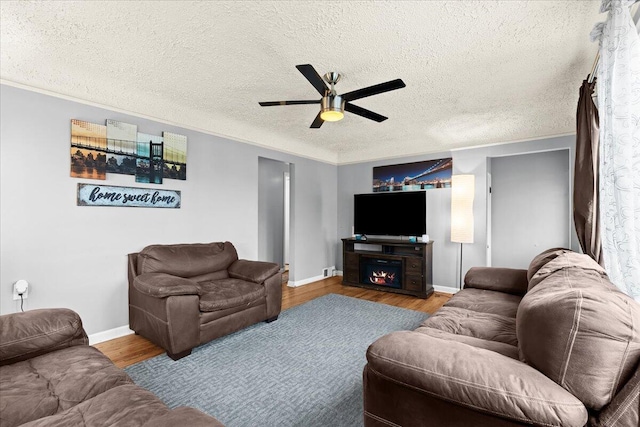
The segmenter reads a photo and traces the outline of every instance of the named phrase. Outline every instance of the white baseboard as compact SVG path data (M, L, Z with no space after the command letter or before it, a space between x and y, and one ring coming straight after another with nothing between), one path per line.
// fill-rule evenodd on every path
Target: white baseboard
M297 281L289 281L288 284L289 287L297 287L305 285L314 282L325 279L326 278L322 275L318 275L310 278L304 279Z
M128 324L120 327L92 334L88 336L90 345L94 345L103 342L135 333L130 329Z
M343 271L341 270L335 270L334 275L337 276L343 276Z
M459 290L457 287L441 286L437 285L433 285L434 290L438 292L440 292L452 294L459 292Z

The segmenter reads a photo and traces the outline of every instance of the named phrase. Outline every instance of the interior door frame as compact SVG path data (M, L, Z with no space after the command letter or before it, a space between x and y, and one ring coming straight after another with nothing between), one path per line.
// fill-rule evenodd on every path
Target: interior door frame
M517 153L511 153L487 157L486 174L487 196L486 205L487 209L486 214L487 221L486 252L486 262L488 267L492 267L492 228L491 224L492 220L492 207L491 203L492 193L491 183L492 177L491 163L492 159L517 156L531 154L560 151L568 151L568 186L569 192L568 215L567 219L568 223L567 248L571 248L572 244L573 210L573 184L572 157L571 159L572 150L569 146L556 148L539 150L533 150Z

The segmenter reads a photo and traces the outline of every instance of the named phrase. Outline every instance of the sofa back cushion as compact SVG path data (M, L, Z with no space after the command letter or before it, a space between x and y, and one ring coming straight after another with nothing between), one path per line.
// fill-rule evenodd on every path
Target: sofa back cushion
M564 253L551 260L532 277L533 287L523 298L517 312L516 329L521 360L536 368L577 397L588 407L597 411L606 406L631 376L635 367L640 361L640 306L612 285L599 265L587 256L574 253Z
M226 270L232 263L238 259L237 253L233 245L229 242L213 242L215 243L195 244L152 245L145 248L139 253L137 270L138 274L151 273L165 273L185 278L206 275L210 273Z
M533 276L537 273L540 268L544 267L547 263L561 255L565 253L572 252L568 249L560 248L552 248L545 251L534 257L529 266L527 272L527 280L530 281Z

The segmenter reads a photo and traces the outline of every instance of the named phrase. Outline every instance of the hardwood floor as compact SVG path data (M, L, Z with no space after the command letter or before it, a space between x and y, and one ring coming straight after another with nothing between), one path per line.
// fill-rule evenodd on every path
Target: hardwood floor
M302 304L318 297L332 293L344 295L428 313L432 314L451 298L450 294L436 292L427 299L421 299L410 296L342 285L342 277L336 276L296 288L289 287L283 284L283 291L282 310ZM129 335L94 345L112 360L117 366L122 368L153 357L165 351L139 335Z

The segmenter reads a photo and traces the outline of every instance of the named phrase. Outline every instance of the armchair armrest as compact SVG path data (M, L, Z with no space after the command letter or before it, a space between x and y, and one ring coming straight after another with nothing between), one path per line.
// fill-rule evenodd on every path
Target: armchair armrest
M198 295L200 291L198 284L191 280L176 276L164 273L146 273L135 277L133 283L134 288L144 294L158 298L165 298L170 296L189 295Z
M502 292L522 296L526 294L528 287L527 270L521 269L502 268L490 267L473 267L467 273L464 278L465 288L476 288Z
M9 314L0 316L0 366L25 360L64 348L79 345L88 345L88 338L83 328L79 315L70 309L40 309L25 312Z
M253 261L240 259L242 260L237 260L229 266L228 270L230 277L253 282L256 283L262 283L270 277L279 272L280 268L277 264L269 262Z
M587 421L587 409L576 397L535 369L519 361L489 350L473 347L463 343L433 337L416 332L404 331L393 333L380 338L369 347L367 354L370 369L389 380L467 408L520 422L552 426L583 427Z

